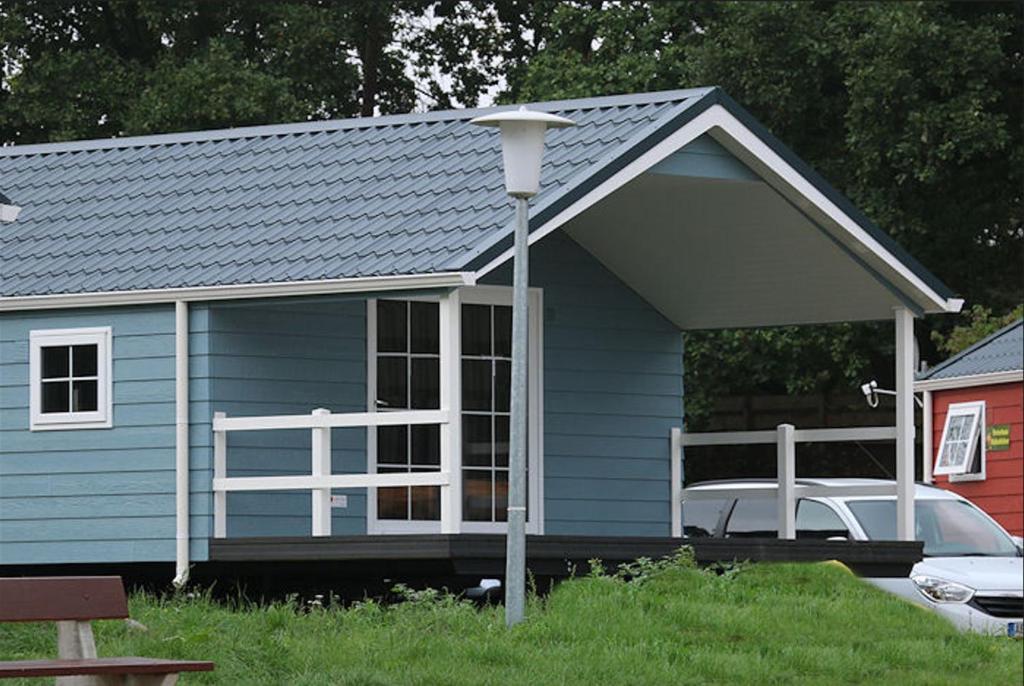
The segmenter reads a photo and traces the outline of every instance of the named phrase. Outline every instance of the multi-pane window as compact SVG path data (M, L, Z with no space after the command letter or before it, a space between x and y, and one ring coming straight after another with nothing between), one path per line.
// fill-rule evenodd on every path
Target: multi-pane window
M436 300L372 300L369 378L372 408L378 412L441 409L441 339L456 352L455 365L443 367L451 374L451 433L429 424L374 428L371 432L371 454L377 473L440 472L442 448L454 449L452 478L461 480L461 519L469 531L499 531L507 519L509 470L512 312L508 289L486 286L463 289L455 296L450 319L442 316L442 304ZM369 518L370 530L378 532L433 531L440 523L441 486L377 487ZM528 527L540 526L533 518L540 510L540 417L528 418L528 500L530 504ZM530 393L535 395L539 389L540 351L540 293L532 293L530 335ZM530 395L529 412L539 412L541 399ZM450 337L439 330L443 319L451 322ZM453 442L443 446L449 436Z
M499 522L507 520L511 351L511 307L495 305L465 304L461 309L462 439L463 517L465 521Z
M951 404L948 409L937 460L933 471L934 475L959 475L981 472L982 463L980 437L984 420L984 402L979 402Z
M440 405L440 389L439 306L437 302L389 300L378 300L376 306L376 411L439 409ZM440 428L436 425L410 425L377 427L377 472L384 473L438 471L440 467ZM377 517L383 520L440 520L440 487L434 486L377 488Z
M90 426L109 426L110 412L110 387L109 329L78 329L33 331L30 335L31 415L33 429L52 428L86 428Z

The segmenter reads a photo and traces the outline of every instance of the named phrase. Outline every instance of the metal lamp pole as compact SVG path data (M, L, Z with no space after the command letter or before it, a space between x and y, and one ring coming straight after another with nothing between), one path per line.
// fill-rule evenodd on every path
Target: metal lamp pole
M528 199L538 192L545 133L548 128L561 128L574 125L572 121L555 115L522 109L509 111L476 118L471 123L484 126L498 126L501 134L506 191L514 200L516 212L513 267L512 357L511 371L509 485L507 516L507 550L505 588L505 614L507 627L514 626L523 620L525 607L525 534L527 514L526 500L528 381Z

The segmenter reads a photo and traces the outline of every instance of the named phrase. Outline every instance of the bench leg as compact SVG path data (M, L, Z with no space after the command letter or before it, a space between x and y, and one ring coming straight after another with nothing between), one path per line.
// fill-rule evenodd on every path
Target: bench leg
M62 659L92 659L97 657L91 623L87 621L56 621L58 632L58 656ZM56 686L104 686L106 682L101 677L87 676L56 677Z
M153 674L149 675L128 675L123 682L125 686L175 686L178 680L178 674Z

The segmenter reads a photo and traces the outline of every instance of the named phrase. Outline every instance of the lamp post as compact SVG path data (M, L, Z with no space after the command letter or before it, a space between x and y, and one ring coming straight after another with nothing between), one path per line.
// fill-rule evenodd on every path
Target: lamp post
M507 534L505 610L506 624L510 627L523 621L525 601L525 536L526 514L528 317L528 199L538 192L545 133L548 128L562 128L575 125L571 120L551 114L521 108L517 111L507 111L472 119L471 124L500 128L506 191L514 200L516 208L513 272L513 303L509 465L509 486L507 516Z

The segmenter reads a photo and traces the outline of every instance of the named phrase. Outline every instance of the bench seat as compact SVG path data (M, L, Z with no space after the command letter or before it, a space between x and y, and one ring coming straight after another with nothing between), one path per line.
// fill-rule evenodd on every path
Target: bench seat
M29 660L0 662L0 678L37 677L50 677L80 675L111 676L140 675L144 674L155 675L187 672L212 671L215 665L211 662L165 660L139 657L113 657L115 658Z

